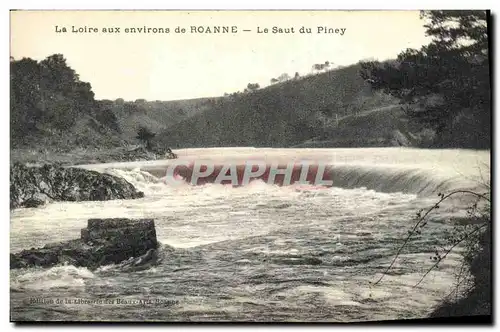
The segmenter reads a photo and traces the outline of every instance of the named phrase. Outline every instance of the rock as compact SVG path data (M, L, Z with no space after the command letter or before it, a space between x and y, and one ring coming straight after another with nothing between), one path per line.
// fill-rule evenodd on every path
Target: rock
M89 219L88 227L82 230L80 239L48 244L41 248L26 250L10 255L10 269L36 266L43 267L48 267L60 264L69 264L94 269L102 265L115 264L125 261L133 257L139 257L148 254L152 256L151 250L156 250L158 245L154 223L154 219Z
M154 153L153 153L149 151L144 147L140 146L134 149L125 151L121 157L120 155L120 159L126 161L148 160L153 160L157 159Z
M45 202L46 201L35 198L30 198L23 202L22 206L26 208L35 208L41 206L45 204Z
M164 156L164 158L169 159L177 159L178 157L178 155L173 152L169 149L168 149Z
M394 146L402 146L407 147L412 145L408 137L407 137L400 131L396 129L392 133L392 137L391 144Z
M144 161L148 160L169 159L174 159L178 157L170 148L166 148L160 145L156 144L152 144L148 147L142 146L135 146L131 148L118 148L104 156L98 157L97 156L97 160L87 160L80 164L103 163L118 161Z
M89 219L87 228L88 234L84 240L93 244L93 247L101 246L100 250L106 254L102 259L101 264L118 263L131 257L137 257L146 253L150 249L156 249L158 245L156 237L154 222L152 219L142 219L138 220L122 219Z
M130 199L141 198L145 195L137 190L134 186L122 178L89 170L74 168L66 168L59 166L50 165L36 166L28 166L17 163L11 166L10 173L10 208L27 207L34 207L39 206L49 200L58 201L82 201L122 199Z
M147 253L137 258L127 260L121 264L120 269L123 271L132 272L144 270L149 268L154 265L158 264L159 259L158 255L158 251L154 249L148 249Z

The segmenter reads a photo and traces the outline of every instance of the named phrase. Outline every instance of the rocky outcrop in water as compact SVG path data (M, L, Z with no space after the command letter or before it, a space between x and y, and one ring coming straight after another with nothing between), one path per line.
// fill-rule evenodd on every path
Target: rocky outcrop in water
M165 148L158 145L154 145L148 148L140 146L134 149L124 151L121 156L115 156L123 161L153 160L164 159L176 159L177 155L169 148Z
M104 163L111 162L120 161L124 162L133 161L161 160L164 159L176 159L177 155L169 148L165 147L156 144L148 147L144 146L137 146L130 148L120 148L106 154L102 156L96 158L96 162Z
M42 205L48 201L100 201L118 199L131 199L140 198L145 195L141 192L137 191L135 187L124 179L115 176L94 171L75 168L65 168L58 166L49 164L39 167L31 167L21 164L13 164L10 169L10 208L27 207L36 207Z
M89 157L83 157L72 162L73 165L81 165L101 163L121 162L138 161L158 160L169 159L175 159L179 157L170 148L166 148L159 146L153 146L149 148L142 146L135 146L131 148L122 147L100 154Z
M81 238L63 242L48 244L41 248L34 248L10 255L10 268L43 267L49 267L62 264L69 264L94 269L102 265L115 264L144 255L144 260L154 256L152 250L158 249L155 227L153 219L89 219L87 228L82 229Z

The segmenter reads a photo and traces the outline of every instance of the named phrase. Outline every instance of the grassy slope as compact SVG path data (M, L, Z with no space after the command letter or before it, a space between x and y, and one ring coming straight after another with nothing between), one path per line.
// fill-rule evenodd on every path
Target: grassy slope
M20 139L11 140L11 150L39 150L70 151L76 147L97 148L108 148L121 145L122 141L120 135L115 131L104 125L90 115L84 115L76 119L75 126L63 131L57 130L48 126L40 126L39 131L35 132L31 132L26 136Z
M388 107L392 112L381 112L365 113L368 111L397 104L396 100L384 94L372 92L371 87L359 75L359 65L353 65L343 68L275 85L250 93L223 98L212 108L191 117L165 130L160 137L161 142L174 148L222 146L264 146L283 147L296 146L309 141L329 141L331 146L377 146L391 145L392 133L396 129L403 133L409 131L403 113L399 111L399 107ZM349 117L358 114L359 116Z
M210 108L216 102L217 98L201 98L197 99L170 101L128 102L121 105L109 100L100 101L106 109L112 110L117 117L121 133L107 127L94 118L87 115L77 119L75 126L66 131L61 132L45 127L41 132L25 138L23 144L13 145L10 154L12 161L36 163L41 162L59 162L65 164L73 164L92 163L107 160L113 160L113 156L119 155L138 143L135 138L139 126L146 126L154 132L160 132L169 126Z
M400 105L396 104L373 109L356 114L349 115L338 119L338 124L335 120L327 127L327 131L318 139L309 140L295 146L304 148L309 147L345 147L374 146L415 145L422 141L412 133L419 129L410 125Z
M157 133L162 131L175 124L196 114L210 109L217 98L198 98L198 99L166 101L148 101L144 103L137 104L135 108L125 108L114 105L112 108L118 119L118 123L122 132L123 139L129 142L134 142L135 137L139 126L144 126Z
M71 152L81 146L81 155L77 159L90 159L101 149L108 150L121 145L136 144L135 137L139 126L145 126L158 133L157 138L160 142L173 148L223 146L328 147L384 146L397 144L394 139L395 130L409 138L416 128L410 128L396 101L390 96L372 92L371 87L358 75L359 65L347 67L270 86L252 93L238 94L226 97L207 98L173 101L140 101L132 102L100 101L117 116L120 134L107 128L99 128L100 124L92 119L81 119L69 134L59 135L51 134L27 150L12 153L13 159L26 159L23 154L35 161L39 155L44 160L62 152Z

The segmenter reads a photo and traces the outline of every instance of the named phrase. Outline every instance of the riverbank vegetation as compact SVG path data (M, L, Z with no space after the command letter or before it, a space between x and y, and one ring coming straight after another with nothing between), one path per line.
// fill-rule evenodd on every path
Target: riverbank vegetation
M144 128L151 132L159 132L197 112L201 112L214 103L211 99L200 99L172 101L147 101L143 99L128 102L120 98L113 100L96 100L90 83L81 80L76 71L68 65L68 60L61 54L53 54L40 61L29 58L10 59L10 118L11 158L15 161L24 161L34 156L46 160L56 156L56 161L70 159L74 156L86 154L85 158L91 159L93 155L115 154L121 149L125 153L139 143L136 137L139 129Z
M376 287L393 268L406 247L414 240L420 237L425 237L428 232L430 216L447 203L451 201L451 205L456 205L465 200L470 202L466 208L467 217L458 219L451 218L449 222L455 223L452 232L444 234L437 238L437 242L433 248L427 248L432 254L429 258L432 262L431 266L425 272L414 286L416 287L435 270L439 268L450 254L458 251L461 256L461 263L456 273L456 279L451 292L443 300L430 314L430 318L443 317L456 317L481 315L486 316L492 315L492 304L491 294L492 290L491 269L492 257L491 248L492 230L491 209L491 189L489 180L482 179L478 191L464 190L455 190L448 193L439 193L436 203L425 210L421 210L416 213L415 221L397 252L380 277L371 286Z
M362 63L361 75L377 91L382 91L398 99L410 122L419 123L432 129L435 134L435 146L490 149L491 131L491 101L488 30L488 13L484 11L464 11L422 11L421 17L426 20L426 34L432 37L432 42L418 50L408 49L400 53L396 60L383 62L371 61ZM434 262L433 266L421 277L424 278L444 260L457 247L465 248L462 267L458 274L456 286L453 293L431 314L432 317L449 316L491 315L491 192L488 175L488 180L482 179L482 191L459 190L447 193L440 193L438 202L426 211L419 211L414 225L392 262L382 276L375 284L381 281L386 273L390 270L400 253L416 234L422 234L427 226L427 216L446 201L458 196L471 196L476 199L468 208L468 215L464 225L455 225L455 234L442 238L442 243L431 258Z
M362 62L361 74L371 85L373 89L389 94L399 100L409 120L423 124L434 131L436 135L435 145L439 147L490 148L491 123L491 98L488 27L488 13L484 11L422 11L421 16L426 22L426 34L432 38L432 42L419 49L408 49L400 53L395 60L383 62L374 61Z
M141 127L157 134L149 144L175 148L234 146L277 147L374 147L397 146L489 149L491 130L488 17L484 11L431 11L421 14L433 42L417 50L405 50L390 62L364 61L348 66L334 66L332 62L313 66L313 72L307 75L283 73L268 86L262 87L257 83L249 83L246 93L233 93L218 97L175 101L117 100L96 100L90 82L83 82L62 54L54 54L40 61L27 58L11 60L11 138L12 158L34 155L47 156L66 154L63 158L70 159L76 149L79 153L90 152L84 159L91 159L94 154L103 155L130 150L137 142L137 132Z

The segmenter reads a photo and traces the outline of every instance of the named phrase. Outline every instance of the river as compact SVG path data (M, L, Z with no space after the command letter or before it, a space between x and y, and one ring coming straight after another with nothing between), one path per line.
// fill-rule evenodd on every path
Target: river
M214 321L260 321L341 322L425 317L439 301L451 291L460 261L460 249L449 257L418 286L414 286L433 263L430 258L440 237L453 229L453 217L464 216L465 201L454 202L431 215L431 221L421 235L411 242L389 274L378 285L372 285L392 259L411 227L417 210L432 206L438 193L460 188L477 189L480 181L489 180L489 151L458 150L431 150L399 148L319 149L214 148L177 150L180 160L209 160L220 163L229 161L240 163L251 158L274 162L309 159L328 163L328 171L333 181L333 187L322 187L295 185L277 186L258 180L244 186L213 184L168 186L162 178L169 160L78 166L122 176L146 194L142 199L99 202L56 202L37 209L24 208L11 210L10 233L10 251L15 252L52 242L77 238L89 218L154 218L159 241L177 250L161 252L163 263L144 271L126 272L115 266L104 266L95 271L69 266L10 270L11 320Z

